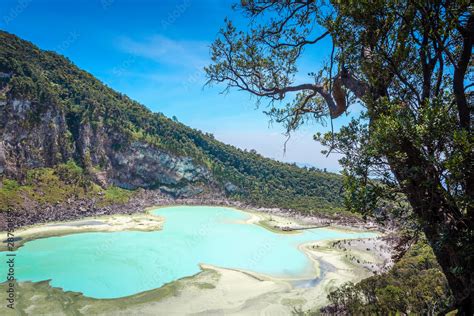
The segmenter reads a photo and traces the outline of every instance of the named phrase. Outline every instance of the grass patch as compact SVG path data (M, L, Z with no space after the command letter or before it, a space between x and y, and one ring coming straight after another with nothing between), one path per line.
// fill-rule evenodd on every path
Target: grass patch
M270 220L261 220L256 224L272 232L282 234L297 234L301 232L294 230L290 230L286 231L276 227L272 224Z
M99 203L100 206L110 205L111 204L124 204L128 202L133 195L134 192L129 190L124 189L114 186L109 186L104 192L103 198Z
M205 282L198 282L193 284L200 289L214 289L216 286L213 284Z
M4 179L1 181L0 192L0 209L3 211L14 208L22 202L22 191L23 187L16 181L11 179Z
M53 168L37 168L29 170L22 184L12 179L5 178L1 179L0 194L0 209L4 210L13 209L22 209L27 208L32 205L54 205L68 200L95 199L98 206L102 206L127 203L134 192L113 186L103 189L92 181L85 171L72 160L64 164L60 164Z

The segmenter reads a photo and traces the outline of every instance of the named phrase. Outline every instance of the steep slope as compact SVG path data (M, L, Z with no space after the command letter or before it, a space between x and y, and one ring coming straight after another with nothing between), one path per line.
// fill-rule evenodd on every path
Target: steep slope
M173 197L188 197L215 193L259 206L276 206L301 210L338 211L342 205L341 189L342 183L340 176L315 170L309 170L267 159L253 152L243 151L215 140L213 136L188 127L159 113L153 113L144 106L109 88L90 74L79 69L64 57L53 52L45 51L11 34L0 31L0 176L2 180L0 191L0 204L2 208L26 209L33 203L44 205L61 202L67 199L87 198L91 194L102 196L101 203L123 201L136 188L157 189Z

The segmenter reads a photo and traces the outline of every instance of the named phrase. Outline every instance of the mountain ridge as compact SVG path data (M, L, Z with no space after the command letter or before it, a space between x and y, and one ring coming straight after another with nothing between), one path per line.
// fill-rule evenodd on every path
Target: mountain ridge
M90 74L80 69L65 57L49 51L44 51L32 44L4 31L0 31L0 172L2 186L0 190L0 206L4 209L25 209L32 205L49 205L71 199L86 198L90 195L111 196L110 203L123 202L123 197L138 189L156 190L173 198L187 198L217 194L230 199L265 207L282 207L305 211L333 212L342 210L342 177L335 174L302 168L263 157L253 151L248 152L220 142L211 135L186 126L159 113L154 113L144 106L107 86ZM48 184L63 193L51 197L47 190Z

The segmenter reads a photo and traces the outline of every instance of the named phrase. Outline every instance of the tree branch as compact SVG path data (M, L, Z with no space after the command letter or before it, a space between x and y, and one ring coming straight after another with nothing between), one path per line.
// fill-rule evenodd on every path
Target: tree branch
M464 78L471 58L474 33L474 16L471 12L465 28L460 28L459 30L463 37L462 50L458 61L457 66L454 70L453 83L453 91L455 96L455 100L457 105L460 124L462 128L469 131L470 129L470 110L464 90Z

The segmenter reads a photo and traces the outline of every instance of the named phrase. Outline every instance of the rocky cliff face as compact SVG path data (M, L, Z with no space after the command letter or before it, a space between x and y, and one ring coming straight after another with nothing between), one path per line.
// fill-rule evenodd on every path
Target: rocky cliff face
M65 161L72 156L73 150L70 143L67 139L67 127L63 113L57 107L51 106L43 111L39 104L26 100L8 99L0 102L1 123L0 146L0 172L9 177L20 179L25 176L26 169L50 166L60 162Z
M3 77L3 98L0 102L0 174L21 181L26 175L28 169L43 167L52 167L57 164L73 159L84 166L100 185L105 187L111 184L127 189L144 188L160 188L167 193L177 196L192 196L201 192L203 184L212 183L211 172L204 166L198 164L191 158L174 155L144 141L129 141L119 134L104 125L100 119L92 125L75 117L73 112L66 113L59 105L53 103L49 104L25 99L10 98L7 93L9 77L2 73Z
M111 166L108 176L111 182L119 186L126 188L135 188L139 187L150 188L154 188L158 187L171 192L173 187L182 188L190 184L205 181L207 182L211 180L211 174L209 170L202 166L195 164L191 158L175 156L165 152L147 143L135 141L128 146L118 151L108 150L108 156Z

